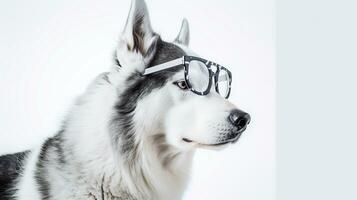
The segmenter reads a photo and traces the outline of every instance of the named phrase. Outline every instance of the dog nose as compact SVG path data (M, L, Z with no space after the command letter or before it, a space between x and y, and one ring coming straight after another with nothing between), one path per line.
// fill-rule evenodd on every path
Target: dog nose
M233 110L232 110L229 116L229 120L234 126L238 128L238 131L243 130L250 122L251 118L249 114L237 109Z

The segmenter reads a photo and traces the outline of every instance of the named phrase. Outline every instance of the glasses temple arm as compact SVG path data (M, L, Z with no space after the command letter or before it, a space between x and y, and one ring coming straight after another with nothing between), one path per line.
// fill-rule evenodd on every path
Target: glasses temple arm
M179 66L184 64L184 57L182 57L177 59L157 65L150 67L146 69L145 70L143 75L146 75L157 72L171 68Z

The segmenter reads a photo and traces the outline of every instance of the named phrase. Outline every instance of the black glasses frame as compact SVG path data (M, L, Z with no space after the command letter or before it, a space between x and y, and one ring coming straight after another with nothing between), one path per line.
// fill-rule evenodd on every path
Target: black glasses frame
M226 71L229 77L228 83L228 92L226 96L224 96L224 98L228 98L230 94L231 90L232 74L228 69L218 64L208 60L199 57L191 56L184 56L184 69L185 81L189 89L196 94L201 95L205 95L209 94L210 91L212 86L213 81L212 81L214 78L216 92L217 92L222 95L219 91L218 83L220 71ZM189 65L191 61L199 61L205 64L209 72L209 82L206 90L204 91L198 91L193 88L188 76L189 72L190 65ZM216 66L216 71L214 72L212 68L212 66Z
M215 84L215 88L216 92L220 94L218 85L220 72L225 71L228 75L229 80L228 81L228 90L227 95L223 97L225 98L229 97L231 92L232 74L229 70L221 65L218 64L208 60L199 57L191 56L186 56L164 63L154 66L151 67L146 69L143 75L146 75L157 72L167 69L175 67L182 66L184 67L184 79L189 90L198 95L202 95L203 96L209 94L210 91L212 86L212 80L214 80ZM207 87L206 90L202 91L198 91L193 88L188 76L189 76L189 71L190 65L189 65L191 61L198 61L202 63L207 67L209 74L209 82ZM216 66L216 71L213 71L212 66Z

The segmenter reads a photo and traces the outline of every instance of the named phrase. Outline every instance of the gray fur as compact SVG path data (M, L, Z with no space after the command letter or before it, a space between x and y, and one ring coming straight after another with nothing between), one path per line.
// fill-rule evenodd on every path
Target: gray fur
M14 154L9 154L0 156L0 199L3 200L14 200L13 195L16 191L17 190L13 187L17 184L19 176L22 173L23 169L23 163L30 151L23 151L25 152L21 152Z

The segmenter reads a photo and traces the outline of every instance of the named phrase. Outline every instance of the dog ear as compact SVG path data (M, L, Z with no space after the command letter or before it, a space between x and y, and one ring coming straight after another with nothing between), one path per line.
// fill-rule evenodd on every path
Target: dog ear
M189 31L189 27L187 19L183 19L180 31L178 35L175 40L175 42L180 43L178 44L182 44L186 46L190 45L189 44L189 40L190 38L189 33L190 35Z
M132 0L131 6L125 27L122 33L117 51L117 56L120 50L122 54L129 54L138 54L143 60L146 66L150 62L154 55L156 51L156 45L159 38L159 35L153 32L150 22L149 15L146 4L143 0ZM121 63L122 58L117 57Z

